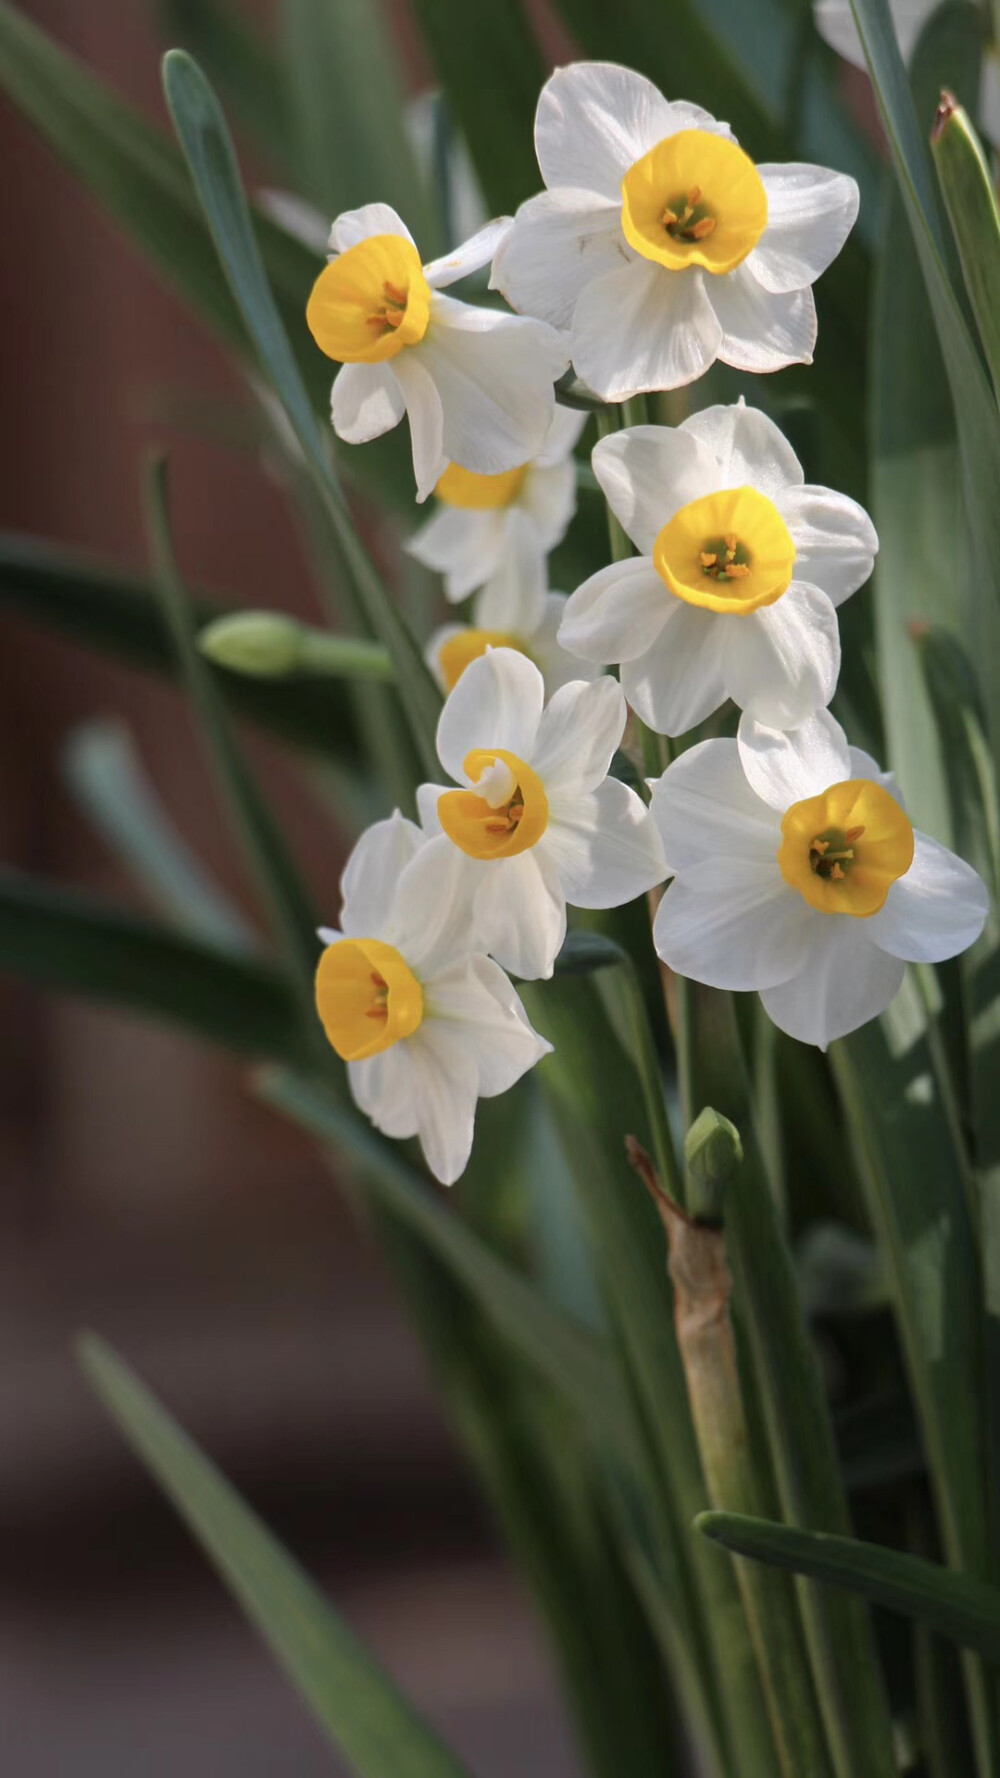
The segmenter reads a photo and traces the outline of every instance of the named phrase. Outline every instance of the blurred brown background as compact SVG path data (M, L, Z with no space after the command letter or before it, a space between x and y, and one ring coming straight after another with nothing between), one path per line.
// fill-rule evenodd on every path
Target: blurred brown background
M324 1774L339 1769L311 1722L83 1386L71 1353L74 1332L92 1325L120 1348L296 1552L481 1778L577 1771L548 1655L437 1407L417 1344L393 1302L386 1278L312 1147L246 1096L239 1069L220 1054L137 1020L0 983L0 1229L0 1709L4 1772L24 1778L76 1775ZM14 113L0 103L0 223L6 268L0 350L0 523L141 568L140 463L149 443L171 443L177 547L186 573L234 602L313 610L303 550L279 494L252 459L149 420L161 391L240 394L233 371ZM119 713L183 832L253 919L189 719L175 693L5 618L0 656L0 820L5 861L141 908L141 900L66 793L59 759L68 733L91 716ZM103 0L35 0L22 8L160 124L159 39L151 4ZM331 916L340 864L327 826L275 756L259 745L253 757L287 809L290 836ZM417 83L422 73L402 8L397 17Z

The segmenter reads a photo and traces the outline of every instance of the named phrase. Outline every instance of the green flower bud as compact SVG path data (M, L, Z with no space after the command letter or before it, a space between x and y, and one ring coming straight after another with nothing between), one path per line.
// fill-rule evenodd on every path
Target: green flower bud
M263 611L247 611L225 616L212 622L200 633L198 641L201 652L214 663L243 674L258 677L285 677L300 668L302 652L302 626L292 619L279 613Z
M743 1155L741 1140L736 1127L720 1113L707 1106L691 1126L685 1139L685 1154L688 1178L687 1208L694 1221L715 1222L721 1220L725 1192L742 1163Z

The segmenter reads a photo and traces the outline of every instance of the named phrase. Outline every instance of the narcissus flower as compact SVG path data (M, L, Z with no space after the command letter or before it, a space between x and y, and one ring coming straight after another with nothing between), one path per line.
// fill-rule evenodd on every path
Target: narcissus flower
M462 789L424 784L417 794L424 829L445 835L462 861L478 940L507 970L526 979L550 976L565 935L567 902L585 908L613 907L631 900L663 880L664 868L659 836L637 793L607 773L627 720L625 702L617 682L610 678L565 684L544 708L544 679L535 664L510 648L492 649L469 665L442 710L437 739L440 762Z
M505 1092L552 1047L531 1028L520 1000L502 970L476 941L460 863L448 841L427 839L421 829L398 814L367 829L355 846L342 877L341 930L321 930L326 945L316 975L316 1004L329 1042L347 1064L349 1084L356 1102L377 1127L391 1137L419 1137L430 1170L446 1186L463 1172L471 1149L476 1101Z
M576 478L573 449L587 418L586 414L557 406L543 449L535 458L508 472L492 475L476 474L452 462L434 489L441 508L407 542L406 549L428 568L444 574L446 597L456 603L481 586L486 586L503 566L519 532L531 544L540 560L561 541L576 509Z
M519 524L510 538L499 568L474 600L471 624L445 624L431 635L426 652L427 663L444 693L452 691L466 668L489 648L512 647L533 660L542 673L548 697L568 681L598 678L602 669L569 654L558 642L558 633L567 602L566 594L548 591L545 559L539 556L535 539Z
M661 901L653 928L656 950L672 969L714 987L758 991L773 1022L793 1037L823 1047L883 1012L900 988L906 960L937 962L963 951L978 938L987 914L986 890L975 871L943 846L913 829L891 780L867 754L848 747L843 731L826 711L784 734L742 718L738 740L715 739L696 745L671 764L655 786L651 807L674 879Z
M332 422L339 436L353 444L385 433L408 413L418 500L426 499L453 460L480 474L493 475L516 469L542 450L554 415L553 385L568 363L568 353L557 335L544 323L466 304L441 294L442 289L488 263L509 225L505 218L490 224L452 253L423 267L407 227L390 206L377 204L341 214L331 227L329 263L316 281L307 306L307 322L320 349L343 365L333 384Z
M823 487L806 485L796 456L775 423L743 403L702 410L675 428L642 426L608 436L595 447L591 461L608 503L641 553L596 573L569 598L559 635L564 648L595 663L621 663L621 684L627 700L651 728L672 735L685 733L730 698L754 717L777 727L792 727L831 699L841 662L836 607L869 578L878 541L870 519L854 501Z
M747 372L774 371L793 362L811 362L817 327L811 285L839 253L858 213L859 189L849 176L799 163L754 165L725 125L691 103L669 101L644 77L614 64L583 62L556 71L542 90L536 115L535 148L547 191L523 204L495 255L491 282L516 309L567 331L575 372L605 400L621 400L643 391L672 389L699 378L717 358Z

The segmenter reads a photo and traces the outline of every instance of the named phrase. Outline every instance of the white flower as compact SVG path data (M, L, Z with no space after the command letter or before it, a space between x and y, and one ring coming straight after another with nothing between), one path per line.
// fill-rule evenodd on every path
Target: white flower
M572 452L588 415L557 406L543 448L536 457L516 468L497 475L476 474L453 461L434 489L441 506L404 546L419 562L445 576L445 596L454 603L486 584L501 570L517 529L533 540L540 559L560 543L576 510L576 475Z
M330 1043L346 1063L352 1095L377 1128L393 1138L419 1136L428 1165L441 1184L453 1184L469 1161L476 1100L505 1092L552 1047L532 1029L519 999L503 971L476 942L460 864L448 841L432 840L398 813L368 829L355 846L342 877L341 930L320 930L326 944L316 978L317 1007Z
M621 400L643 391L672 389L699 378L717 358L743 371L760 373L811 360L817 328L811 285L838 254L856 218L860 194L853 179L823 168L799 163L753 166L727 127L693 104L667 101L647 79L615 64L583 62L556 71L540 93L534 140L546 191L524 203L494 259L491 282L515 308L567 331L575 372L605 400Z
M867 72L866 57L855 22L850 0L814 0L814 17L818 31L836 52L855 67ZM937 9L938 0L889 0L889 9L901 56L908 62L926 23ZM1000 141L1000 60L994 47L987 45L984 50L981 74L978 110L981 127L992 142Z
M715 739L696 745L671 764L654 788L652 806L673 878L653 923L655 948L671 969L714 987L758 991L773 1022L792 1036L823 1047L883 1012L901 986L905 960L935 962L951 957L976 941L987 914L986 890L975 871L937 842L911 828L892 781L867 754L848 747L843 731L827 711L788 734L763 728L743 717L738 740Z
M431 634L425 657L438 684L446 694L452 691L467 667L490 648L515 648L540 668L548 697L569 681L598 678L602 669L569 654L559 643L558 634L567 602L566 594L548 591L545 558L539 555L535 537L521 520L513 528L498 569L474 601L471 624L446 623Z
M568 355L557 335L544 323L462 303L441 294L441 289L488 263L510 224L505 218L492 223L451 253L423 267L411 236L392 207L375 203L338 216L330 232L330 261L315 283L307 308L307 321L320 349L343 365L332 386L332 422L338 435L349 443L362 443L387 431L408 413L418 500L426 499L452 460L484 475L515 469L542 450L554 414L553 384L567 366Z
M624 696L652 729L682 735L729 699L774 727L792 727L831 699L841 662L836 607L868 579L878 545L874 527L856 502L823 487L806 485L797 458L777 426L762 413L740 403L700 411L675 428L645 426L624 430L598 442L592 463L608 502L641 554L598 571L569 598L559 636L564 648L595 663L620 663Z
M659 836L639 796L607 773L627 720L625 702L617 682L609 677L564 685L545 708L542 674L518 651L494 648L470 664L446 702L439 722L437 744L442 765L464 789L424 784L417 793L421 819L426 830L446 834L463 863L478 941L509 971L526 979L550 976L565 935L567 902L586 908L614 907L631 900L663 880L664 868Z

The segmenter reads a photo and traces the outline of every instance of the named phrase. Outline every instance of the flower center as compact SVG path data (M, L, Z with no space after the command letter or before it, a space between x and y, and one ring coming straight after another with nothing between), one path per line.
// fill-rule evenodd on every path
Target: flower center
M374 1056L413 1034L423 1021L424 1005L422 988L398 949L374 939L343 939L324 949L316 975L316 1004L327 1038L339 1056L346 1061L358 1061Z
M440 478L434 490L439 499L454 507L476 510L493 510L509 506L517 500L529 467L527 463L512 470L495 474L477 474L454 462L449 465Z
M681 131L660 142L629 169L622 183L622 227L627 241L639 254L676 271L696 264L714 275L730 272L747 257L765 230L768 218L767 193L754 163L732 140L714 133L694 129Z
M475 628L470 626L456 631L441 646L438 656L439 668L449 692L453 689L469 664L484 654L489 647L507 647L522 653L527 653L518 638L512 634L493 630Z
M753 488L745 487L701 497L680 509L658 535L653 552L654 566L672 592L687 603L717 612L744 615L777 601L790 585L797 551L784 521L772 502Z
M322 271L313 288L305 315L314 339L327 356L343 363L377 363L393 358L406 347L421 342L429 324L431 294L414 243L399 235L372 236L335 258Z
M914 854L914 831L906 815L888 791L869 780L849 780L833 786L820 795L793 804L784 815L778 861L783 876L819 912L869 917L883 906L892 884L909 870Z
M541 779L526 763L507 751L475 749L464 760L464 772L476 782L476 790L447 792L438 799L438 814L443 831L470 857L487 860L515 856L533 847L544 834L548 821L548 802Z

